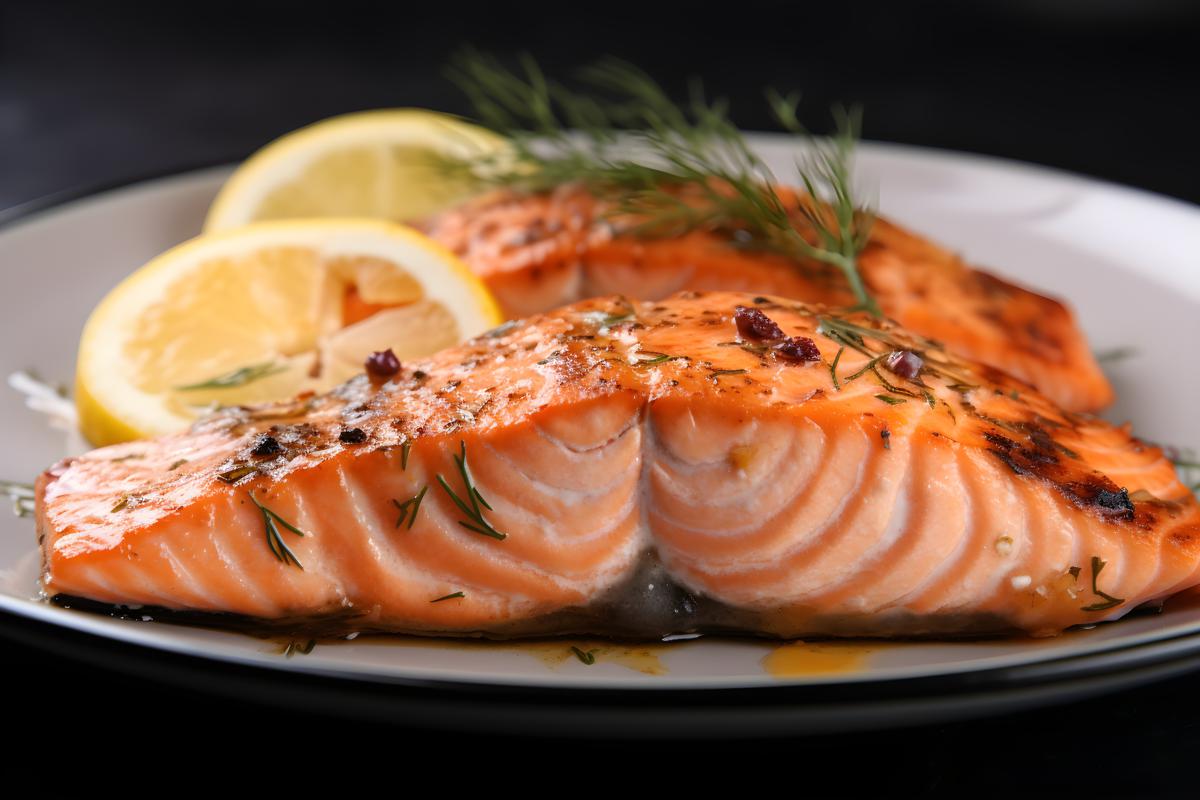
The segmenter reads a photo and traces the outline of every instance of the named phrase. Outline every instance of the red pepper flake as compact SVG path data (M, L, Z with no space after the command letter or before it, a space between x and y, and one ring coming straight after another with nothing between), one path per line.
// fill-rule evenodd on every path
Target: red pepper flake
M788 338L774 345L772 349L778 357L786 360L800 362L816 362L821 360L821 353L812 339L797 336Z
M900 350L889 354L884 361L885 367L894 374L906 379L913 380L918 376L924 364L923 358L910 351Z
M401 363L392 350L389 348L383 351L374 352L365 360L365 369L369 377L375 382L384 382L398 374L401 368Z
M366 433L360 428L343 429L339 435L339 439L342 443L351 444L360 444L366 441L367 437Z
M745 340L764 341L783 339L785 335L781 328L763 312L759 310L739 305L735 309L734 320L739 336Z

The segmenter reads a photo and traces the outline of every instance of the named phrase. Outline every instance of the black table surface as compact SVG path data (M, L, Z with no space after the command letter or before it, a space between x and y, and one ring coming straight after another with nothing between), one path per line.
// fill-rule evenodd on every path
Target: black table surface
M610 52L637 62L682 96L689 75L703 75L711 93L731 96L735 119L745 128L771 129L759 87L802 88L805 123L823 131L833 102L863 104L866 137L999 155L1076 171L1200 202L1193 75L1200 18L1189 2L950 2L830 4L743 2L719 12L693 4L617 3L583 9L536 3L433 9L351 1L319 7L217 0L196 8L175 4L6 2L0 6L0 209L58 192L237 159L279 134L334 113L385 106L424 106L465 113L470 109L440 75L449 53L466 41L506 57L527 49L554 75ZM222 758L237 754L286 789L299 771L329 774L363 758L394 770L451 754L475 777L511 776L549 754L567 773L559 792L597 792L613 768L649 768L669 786L706 773L719 753L723 770L745 764L748 775L785 779L795 791L872 790L929 794L1067 791L1139 796L1188 794L1200 745L1198 674L1075 704L989 719L894 731L790 740L713 743L571 743L440 734L377 723L365 724L212 696L53 657L36 648L0 641L1 698L28 697L31 721L80 758L174 761L212 746L211 731L219 729ZM320 766L315 766L306 748L320 741ZM53 753L44 738L28 755ZM195 781L223 773L201 769Z

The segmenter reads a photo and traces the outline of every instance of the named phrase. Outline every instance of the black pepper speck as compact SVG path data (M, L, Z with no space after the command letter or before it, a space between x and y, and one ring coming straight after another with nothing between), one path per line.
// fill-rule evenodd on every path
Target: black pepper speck
M277 455L283 452L283 447L273 436L267 435L263 435L257 441L251 452L255 457L267 457Z
M352 428L341 431L338 438L342 443L349 444L360 444L366 441L367 437L366 433L361 428Z

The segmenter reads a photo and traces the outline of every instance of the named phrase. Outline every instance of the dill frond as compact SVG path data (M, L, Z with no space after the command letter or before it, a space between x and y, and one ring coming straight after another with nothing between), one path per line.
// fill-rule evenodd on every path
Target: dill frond
M795 161L796 181L808 194L793 208L783 201L777 179L729 118L727 101L707 99L698 81L693 84L689 103L680 107L647 73L621 60L605 59L582 70L578 78L590 92L575 91L546 77L531 57L522 56L518 73L510 70L492 57L468 48L455 59L448 75L469 97L482 124L506 137L510 146L506 152L473 159L445 159L445 167L460 179L536 193L567 183L577 183L613 201L612 217L636 221L627 232L648 238L672 237L700 228L728 234L731 246L767 250L804 263L816 262L843 275L861 309L879 313L858 272L858 257L869 235L873 214L855 199L850 169L861 120L858 112L837 111L838 134L825 141L810 135L797 120L798 96L768 93L772 111L782 126L803 139L806 154Z

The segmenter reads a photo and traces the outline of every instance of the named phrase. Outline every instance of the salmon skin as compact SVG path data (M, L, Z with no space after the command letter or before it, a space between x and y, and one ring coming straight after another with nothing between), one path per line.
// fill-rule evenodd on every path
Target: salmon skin
M1200 582L1200 508L1160 450L1099 419L1061 410L1034 389L991 368L953 357L933 343L863 314L843 316L783 298L723 293L682 293L659 303L598 298L502 327L405 368L383 384L359 375L328 395L217 413L183 434L103 448L53 465L37 482L37 514L47 594L113 604L235 614L293 627L494 636L580 632L650 637L701 631L735 631L774 637L956 635L1023 631L1040 635L1106 620Z
M653 300L684 289L752 291L834 306L851 306L856 301L839 273L815 263L800 263L776 255L730 246L729 238L703 229L672 237L653 238L631 235L632 223L609 215L605 203L578 186L568 185L542 195L501 191L484 195L423 224L424 230L459 255L488 285L511 316L539 313L587 297L618 294ZM940 341L956 353L1003 370L1030 383L1068 410L1095 411L1110 404L1114 394L1067 306L967 265L958 256L886 220L878 219L859 261L863 280L885 314L916 333ZM798 194L781 187L779 196L792 208L798 208Z

